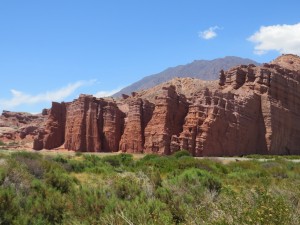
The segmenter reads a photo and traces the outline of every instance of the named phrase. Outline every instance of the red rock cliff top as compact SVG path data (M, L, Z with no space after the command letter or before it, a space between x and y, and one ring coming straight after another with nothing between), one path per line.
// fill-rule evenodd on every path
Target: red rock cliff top
M296 55L292 54L284 54L275 59L276 60L271 61L271 64L276 64L284 68L291 70L300 71L300 57Z

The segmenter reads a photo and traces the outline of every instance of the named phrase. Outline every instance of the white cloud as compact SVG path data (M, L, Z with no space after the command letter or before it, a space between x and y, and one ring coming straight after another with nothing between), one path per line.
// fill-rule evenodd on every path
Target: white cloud
M206 30L199 32L199 37L204 38L202 39L208 40L216 37L217 35L216 30L221 29L217 26L213 26L215 27L211 27Z
M115 89L108 91L100 91L95 94L93 95L98 98L103 97L108 97L120 91L122 88L117 88L119 89Z
M46 93L41 93L36 95L32 95L13 89L11 90L12 98L10 99L0 99L0 108L5 109L11 109L17 107L17 106L26 104L28 105L32 105L44 102L61 101L72 94L80 87L86 85L90 85L96 82L96 80L92 80L88 81L79 81L74 83L68 84L68 85L57 90L45 92Z
M300 55L300 23L297 24L291 25L282 24L282 25L264 26L260 27L259 31L258 31L248 38L249 41L255 43L254 54L264 54L269 51L273 50L277 51L281 53L291 53Z

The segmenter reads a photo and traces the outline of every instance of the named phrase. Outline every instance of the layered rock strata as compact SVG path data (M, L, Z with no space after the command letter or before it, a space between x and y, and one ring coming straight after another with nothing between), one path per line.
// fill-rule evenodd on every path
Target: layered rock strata
M128 102L129 108L126 119L124 133L122 136L119 147L122 152L135 153L144 153L145 135L145 129L153 115L154 105L148 101L140 98L134 98Z
M59 147L64 144L64 148L77 151L90 151L94 152L107 151L107 152L118 151L119 143L123 131L124 117L124 113L120 111L115 102L102 99L97 99L89 95L81 95L78 99L70 103L53 103L49 115L48 121L44 130L40 132L34 143L34 149L39 150L44 148L47 149L51 149Z
M82 95L71 103L53 103L45 129L36 138L34 148L39 149L45 148L50 149L63 145L69 150L82 151L108 152L119 151L133 153L147 153L170 154L181 149L186 149L196 156L230 156L250 154L300 154L300 57L293 55L284 55L268 64L263 64L262 66L244 65L220 72L220 78L218 82L204 83L196 79L186 78L179 78L149 90L122 96L122 100L100 99L90 96Z

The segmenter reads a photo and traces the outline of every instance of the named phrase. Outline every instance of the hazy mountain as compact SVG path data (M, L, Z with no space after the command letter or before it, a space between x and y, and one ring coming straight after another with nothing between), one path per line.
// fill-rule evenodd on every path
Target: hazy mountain
M204 80L215 80L219 78L219 73L221 69L226 70L234 66L244 64L248 65L249 64L253 64L257 65L260 64L250 59L231 56L226 56L228 57L213 59L215 60L196 60L191 63L184 65L180 65L175 67L171 67L159 73L147 76L136 82L124 88L112 96L117 97L123 94L129 94L134 91L142 90L150 88L176 77L189 77L198 78Z

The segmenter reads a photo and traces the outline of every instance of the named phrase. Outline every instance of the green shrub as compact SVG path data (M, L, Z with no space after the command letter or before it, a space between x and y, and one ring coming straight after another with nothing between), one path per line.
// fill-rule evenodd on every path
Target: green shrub
M144 156L140 161L147 161L161 157L157 154L148 154Z
M102 158L103 161L109 164L114 167L127 166L128 166L132 165L133 161L133 156L129 154L122 154L124 153L117 155L106 156Z
M263 191L265 192L260 193L256 196L254 197L255 205L250 211L246 212L246 220L252 220L254 225L255 224L290 224L291 220L291 215L290 210L291 210L289 206L283 198L279 196L280 197L273 196L268 192Z
M178 169L178 161L175 157L165 156L162 156L158 157L151 157L153 158L146 160L148 161L142 160L140 160L137 164L137 165L140 169L141 167L144 168L153 167L159 170L161 174L162 173L176 172L174 171Z
M83 156L85 163L89 164L87 166L91 167L93 166L97 166L98 163L101 162L101 158L95 155L91 154L84 154Z
M32 213L31 218L32 222L31 220L28 224L34 224L39 221L39 223L50 224L63 224L63 223L67 208L66 207L66 203L65 196L62 195L58 192L54 190L48 189L47 191L47 195L48 197L44 199L42 198L36 198L32 199L33 203L29 208L31 213Z
M102 224L149 224L154 225L158 224L169 225L174 224L173 219L171 212L166 204L162 202L158 199L150 199L146 201L143 199L137 198L132 201L125 201L119 204L117 208L118 208L116 215L113 220L107 218L103 218L101 225Z
M52 171L47 173L45 177L46 179L46 183L50 185L54 188L58 190L63 193L68 193L73 187L76 181L74 178L72 178L68 175L62 171L58 170L54 170Z
M70 165L71 171L78 173L84 172L84 170L88 167L85 161L80 161L71 159L68 163Z
M10 188L14 190L15 190L16 193L20 194L20 193L24 194L28 194L30 190L31 186L31 181L32 177L28 172L23 166L18 164L15 160L12 159L8 161L8 165L3 173L3 178L2 187L6 188Z
M210 192L214 191L218 193L221 191L222 185L220 179L208 172L204 170L196 169L188 169L178 176L178 182L182 184L183 185L189 186L190 185L202 185L207 188Z
M181 189L180 193L181 195L182 196L178 197L177 193L173 193L175 192L166 187L159 187L156 191L155 195L157 199L158 199L163 202L167 205L170 212L172 216L172 219L173 223L171 224L182 224L180 223L184 222L186 213L183 209L183 205L185 204L187 204L182 201L181 200L183 193Z
M189 151L185 150L182 150L178 151L174 153L173 154L174 157L176 158L180 158L184 156L191 156L191 153Z
M118 198L125 200L131 200L138 196L140 194L141 190L137 182L133 177L127 176L125 177L118 177L118 178L114 180L114 182L112 186L115 193Z
M64 164L68 163L68 159L67 159L63 156L59 154L60 155L56 155L52 160L59 163Z
M17 152L11 153L11 157L17 159L25 158L29 159L33 159L37 160L42 158L42 155L40 153L32 152L23 151L19 151Z
M153 186L156 188L160 187L162 184L162 179L160 173L157 169L151 169L153 170L149 171L146 173L150 180Z
M300 190L299 181L300 168L299 164L286 161L281 158L270 161L241 161L225 164L215 160L194 158L186 155L179 157L150 155L138 160L134 160L131 155L124 154L107 156L103 158L96 155L86 154L79 157L61 155L61 156L42 155L29 152L16 152L1 158L0 175L0 224L131 224L212 224L287 224L296 225L300 224L299 209Z
M105 156L104 158L103 156L103 161L114 167L118 167L121 166L121 162L119 157L117 156Z
M6 144L2 141L0 139L0 146L5 146Z

